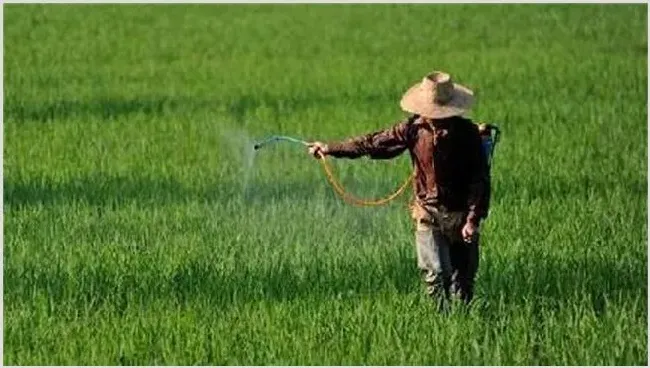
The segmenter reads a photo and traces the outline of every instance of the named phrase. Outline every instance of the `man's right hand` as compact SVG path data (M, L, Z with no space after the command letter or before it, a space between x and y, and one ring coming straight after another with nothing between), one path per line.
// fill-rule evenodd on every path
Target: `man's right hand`
M308 144L309 153L314 156L314 157L319 159L323 156L327 155L328 153L328 148L327 144L320 142L313 142Z

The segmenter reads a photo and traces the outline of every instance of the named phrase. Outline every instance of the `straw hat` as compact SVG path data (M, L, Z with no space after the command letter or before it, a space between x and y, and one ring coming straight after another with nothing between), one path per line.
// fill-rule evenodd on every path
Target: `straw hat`
M449 74L439 71L434 71L423 78L422 82L411 87L403 96L400 105L404 111L434 119L441 119L453 116L462 115L470 108L474 101L474 96L472 91L466 87L453 82Z

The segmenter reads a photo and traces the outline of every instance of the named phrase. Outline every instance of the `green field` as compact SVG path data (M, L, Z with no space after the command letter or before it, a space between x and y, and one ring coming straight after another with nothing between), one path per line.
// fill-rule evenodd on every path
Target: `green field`
M8 365L647 365L647 5L211 5L6 5L4 11L4 363ZM274 133L314 140L340 139L385 128L406 116L397 105L404 90L435 69L446 71L476 92L478 101L470 117L497 123L504 132L494 161L492 208L484 232L474 309L439 315L426 295L416 267L413 226L407 209L410 193L384 207L362 208L346 205L329 186L319 164L300 146L279 144L252 154L251 143ZM351 160L330 161L347 189L362 197L380 197L393 191L410 172L408 154L391 161Z

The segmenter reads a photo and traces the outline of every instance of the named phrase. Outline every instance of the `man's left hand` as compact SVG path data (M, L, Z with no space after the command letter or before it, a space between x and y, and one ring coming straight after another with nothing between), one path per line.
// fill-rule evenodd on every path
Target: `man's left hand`
M464 241L468 243L472 243L478 239L479 229L477 225L472 222L467 221L469 222L466 222L462 229L461 233Z
M308 143L308 147L309 153L315 157L315 158L319 159L328 154L328 148L327 144L320 142L310 142L312 143Z

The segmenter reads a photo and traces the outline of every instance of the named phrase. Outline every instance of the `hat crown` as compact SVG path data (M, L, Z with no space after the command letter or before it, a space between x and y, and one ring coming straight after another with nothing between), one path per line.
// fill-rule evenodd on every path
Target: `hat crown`
M424 117L434 119L442 119L453 116L460 116L470 109L474 101L473 92L468 88L455 82L449 74L438 70L434 70L422 78L420 82L413 85L404 93L400 102L400 106L404 111Z
M448 103L453 99L454 89L454 85L451 76L446 73L438 71L434 71L423 78L422 87L432 93L433 102L439 104L444 105Z

